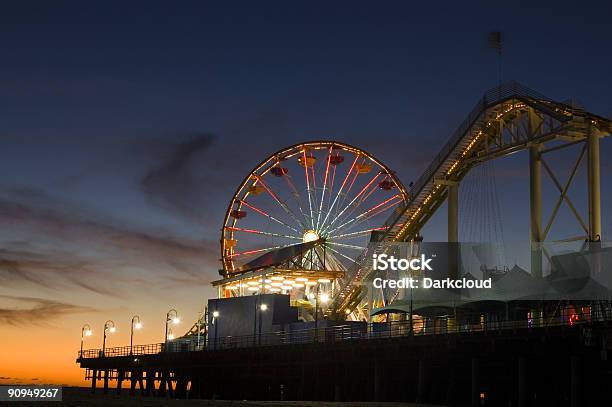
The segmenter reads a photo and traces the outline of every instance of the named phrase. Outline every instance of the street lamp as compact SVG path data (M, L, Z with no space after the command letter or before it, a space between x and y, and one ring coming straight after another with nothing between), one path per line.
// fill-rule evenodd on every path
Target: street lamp
M83 355L83 349L84 337L86 336L90 336L92 335L92 331L90 326L89 324L85 324L82 328L81 339L80 356L82 359Z
M112 333L116 332L116 328L115 323L111 320L107 320L104 325L103 344L102 351L102 355L105 356L105 348L107 333Z
M259 308L260 312L259 313L259 333L258 344L261 345L262 325L262 314L268 309L267 304L263 303L261 303Z
M315 295L315 329L319 328L318 327L319 301L323 304L327 304L329 300L329 294L325 293L323 293L319 294L320 286L321 285L317 285L317 287ZM319 281L322 280L321 278Z
M169 338L169 323L171 322L175 325L179 324L180 323L180 319L176 310L172 309L167 312L166 318L165 329L165 344L169 340L175 339L173 335L172 338Z
M130 344L130 355L134 354L133 353L133 341L134 329L140 329L142 328L142 324L138 315L134 315L131 321L131 325Z
M262 316L262 312L266 311L267 309L267 304L263 303L257 304L261 301L260 296L257 297L260 297L255 300L255 309L254 322L253 341L253 345L255 345L256 338L257 334L257 327L258 321L257 323L258 316L259 314L259 334L258 343L261 344L261 330Z
M218 319L220 315L219 311L215 310L214 310L212 314L212 318L213 316L211 323L216 326L215 327L214 344L214 348L215 350L217 346L218 330L218 324L217 319Z

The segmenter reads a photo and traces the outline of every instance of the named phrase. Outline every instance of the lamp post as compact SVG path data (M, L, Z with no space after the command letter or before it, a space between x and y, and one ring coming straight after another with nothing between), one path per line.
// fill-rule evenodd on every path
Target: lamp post
M267 309L267 304L263 303L261 303L259 309L259 333L258 344L261 345L262 327L262 315L268 308Z
M86 336L90 336L92 335L92 331L90 326L89 324L85 324L82 328L81 339L80 354L80 358L84 357L83 356L83 349L84 337Z
M106 342L107 332L112 333L116 332L116 327L114 322L111 320L107 320L104 325L103 339L102 356L105 356L105 346Z
M327 304L329 301L329 294L328 294L324 292L319 294L319 285L317 285L315 309L315 328L318 328L319 301L323 304Z
M260 345L261 343L261 336L262 312L267 311L267 304L261 302L261 296L257 296L259 297L255 301L255 311L254 320L253 341L253 345L255 345L257 334L257 327L259 323L259 336L257 340ZM259 322L257 322L258 320L259 318Z
M315 333L318 328L318 314L319 296L319 284L317 284L317 286L315 296Z
M134 354L133 353L133 341L134 329L140 329L142 328L142 324L138 315L134 315L132 318L131 323L130 345L130 355Z
M215 350L217 346L218 330L218 324L217 320L218 320L220 314L219 311L215 310L214 310L212 314L212 318L213 316L211 323L216 326L215 327L214 344L214 348Z
M172 309L167 312L166 318L165 329L165 338L164 343L166 344L169 338L168 339L168 335L169 323L171 322L175 325L176 325L180 323L180 319L176 310Z
M328 303L329 299L329 294L328 294L324 292L317 296L318 301L319 301L324 305ZM317 331L317 340L318 338L318 329ZM318 325L318 320L317 323Z

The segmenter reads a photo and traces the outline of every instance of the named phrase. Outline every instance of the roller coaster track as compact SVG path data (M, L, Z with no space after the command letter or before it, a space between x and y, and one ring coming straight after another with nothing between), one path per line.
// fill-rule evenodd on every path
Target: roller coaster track
M600 137L609 135L611 128L610 120L584 111L571 105L554 101L516 82L509 82L486 92L427 168L409 190L407 204L388 219L386 234L377 242L373 242L361 255L337 290L327 311L328 316L341 316L346 309L352 311L363 301L366 291L363 285L370 275L372 254L382 251L384 242L397 242L410 241L416 237L423 226L447 197L448 185L460 181L472 167L482 162L524 150L533 145L553 141L572 143L583 141L592 133Z

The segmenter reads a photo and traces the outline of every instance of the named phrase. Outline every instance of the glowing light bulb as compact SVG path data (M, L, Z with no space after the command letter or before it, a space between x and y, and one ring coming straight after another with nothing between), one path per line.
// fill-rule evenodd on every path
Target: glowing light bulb
M303 235L303 242L306 243L314 241L319 240L319 236L317 232L313 230L307 230Z

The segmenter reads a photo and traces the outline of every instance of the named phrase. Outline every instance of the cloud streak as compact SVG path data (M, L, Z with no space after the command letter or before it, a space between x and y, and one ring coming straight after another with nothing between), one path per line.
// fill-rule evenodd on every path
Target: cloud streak
M9 234L0 234L0 239L4 237L0 251L0 282L6 286L24 283L34 284L48 288L62 289L71 284L101 295L120 295L119 291L107 289L108 284L97 284L101 281L132 281L138 272L146 272L151 281L156 279L169 280L181 276L192 279L197 275L202 279L203 266L216 263L218 256L218 243L212 240L192 240L160 232L141 231L105 218L98 213L90 212L57 201L40 191L23 190L15 192L11 198L0 197L0 227L6 231L11 230Z
M97 312L93 308L52 300L35 297L27 297L0 295L0 299L12 301L25 304L24 306L11 308L7 307L0 308L0 324L12 326L28 326L32 325L45 326L50 326L52 323L65 316L70 315L89 312Z
M202 189L209 183L207 179L199 177L194 170L195 159L212 146L215 140L214 135L203 133L194 133L187 140L170 146L161 154L161 161L159 165L147 172L141 181L141 188L151 203L191 219L202 217L202 204L207 193Z

